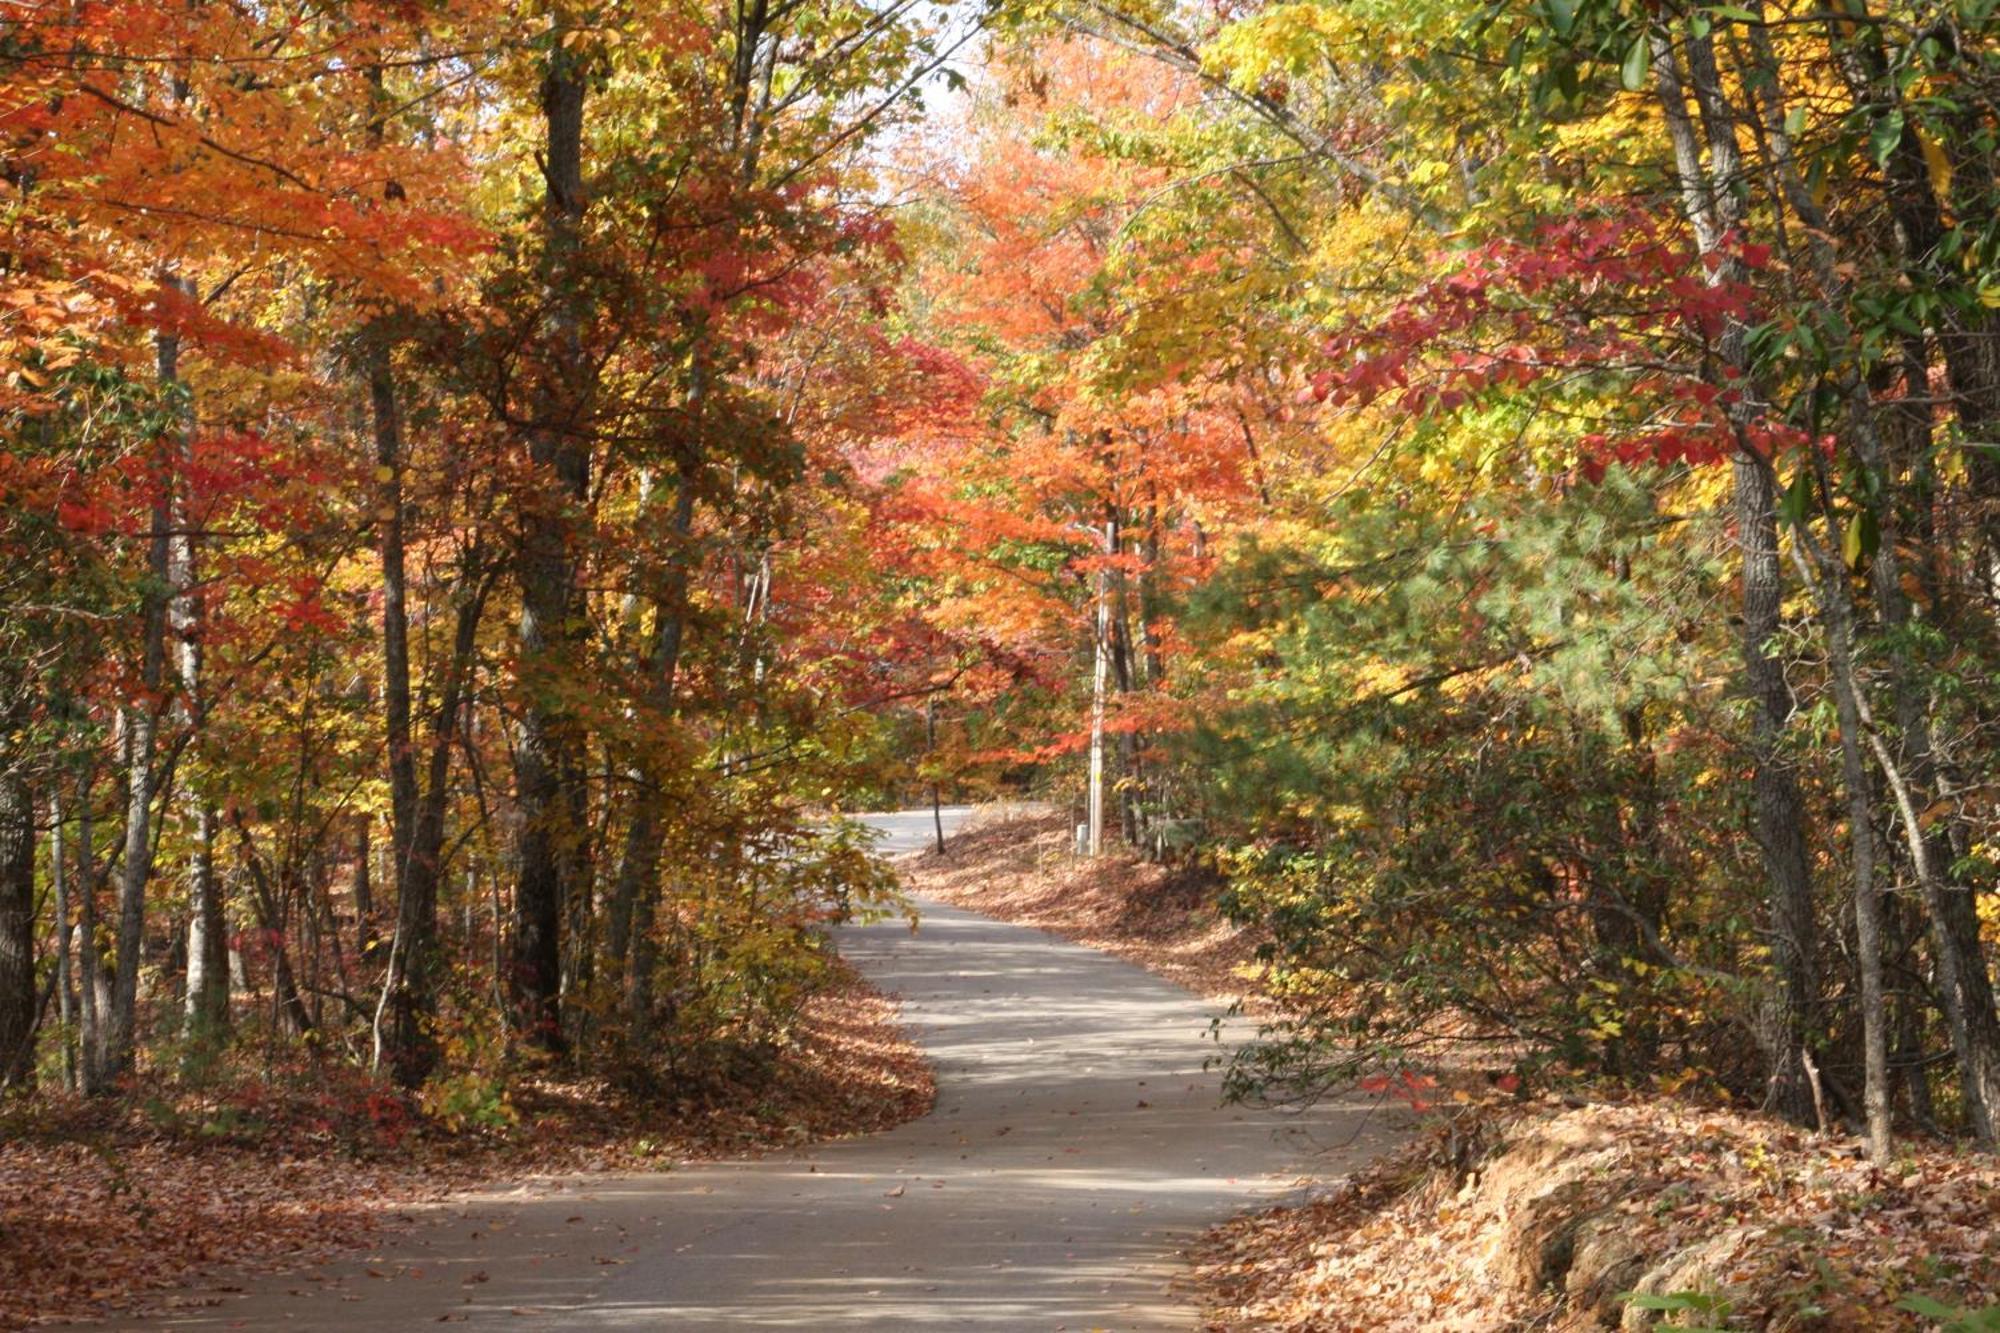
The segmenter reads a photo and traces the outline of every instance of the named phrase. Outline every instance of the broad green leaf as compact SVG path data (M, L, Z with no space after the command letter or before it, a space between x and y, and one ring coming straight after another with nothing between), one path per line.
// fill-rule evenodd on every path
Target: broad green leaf
M1878 119L1872 127L1869 140L1871 153L1878 165L1885 165L1901 139L1904 127L1904 115L1900 109L1894 109Z
M1874 554L1879 545L1879 537L1873 511L1864 509L1856 513L1848 522L1843 541L1843 558L1850 569L1858 569L1865 558Z
M1626 90L1636 92L1642 90L1650 64L1650 48L1649 33L1642 31L1634 40L1627 51L1621 69L1621 81Z
M1777 508L1777 515L1783 522L1795 526L1803 526L1810 506L1812 494L1812 480L1809 470L1801 468L1786 491Z

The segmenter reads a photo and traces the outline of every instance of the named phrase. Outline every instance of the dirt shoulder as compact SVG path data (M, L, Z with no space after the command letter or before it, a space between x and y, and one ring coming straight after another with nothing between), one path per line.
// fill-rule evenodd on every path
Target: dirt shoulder
M414 1209L467 1191L542 1177L647 1169L877 1131L925 1113L935 1095L928 1063L899 1027L893 1002L844 969L835 983L811 1001L797 1036L769 1066L691 1093L642 1099L604 1082L515 1081L487 1127L447 1128L414 1118L397 1097L334 1064L274 1069L197 1094L144 1093L96 1103L44 1099L0 1125L0 1329L99 1317L165 1303L158 1294L225 1273L302 1269L414 1220Z

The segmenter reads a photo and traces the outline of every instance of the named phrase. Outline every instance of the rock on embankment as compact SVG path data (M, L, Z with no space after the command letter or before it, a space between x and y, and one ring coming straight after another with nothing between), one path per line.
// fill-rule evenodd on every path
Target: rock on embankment
M1312 1330L1642 1329L1684 1323L1746 1329L1917 1329L1937 1326L1899 1304L1913 1295L1970 1310L2000 1302L2000 1169L1990 1161L1936 1149L1915 1153L1887 1173L1869 1166L1849 1141L1811 1136L1767 1118L1658 1103L1466 1112L1410 1152L1305 1205L1258 1214L1217 1230L1198 1258L1213 1327ZM1651 1309L1632 1294L1677 1298L1682 1311Z

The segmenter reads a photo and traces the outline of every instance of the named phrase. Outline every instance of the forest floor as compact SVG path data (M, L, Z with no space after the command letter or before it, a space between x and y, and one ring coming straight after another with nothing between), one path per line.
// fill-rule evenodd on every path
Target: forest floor
M412 1116L399 1097L336 1066L305 1064L233 1077L222 1073L198 1088L172 1085L103 1102L42 1098L0 1123L0 1330L144 1308L159 1293L218 1274L300 1269L414 1219L409 1209L503 1181L651 1169L872 1132L924 1114L935 1095L929 1065L899 1027L895 1004L844 968L833 985L810 1001L799 1035L754 1082L715 1083L698 1096L644 1100L600 1081L517 1080L487 1107L491 1128L450 1128Z
M2000 1321L1954 1323L2000 1304L2000 1162L1946 1144L1905 1142L1895 1166L1880 1171L1863 1160L1857 1140L1690 1099L1571 1089L1518 1099L1455 1067L1392 1089L1428 1119L1406 1147L1352 1173L1315 1182L1302 1200L1244 1215L1210 1231L1196 1251L1194 1286L1210 1330L1451 1330L1643 1328L1664 1320L1719 1329L2000 1329ZM906 863L905 880L916 893L1045 930L1128 959L1204 995L1240 1001L1249 1013L1274 1011L1258 990L1257 938L1216 915L1212 880L1115 853L1096 863L1072 855L1070 821L1060 812L978 814L942 857L928 853Z

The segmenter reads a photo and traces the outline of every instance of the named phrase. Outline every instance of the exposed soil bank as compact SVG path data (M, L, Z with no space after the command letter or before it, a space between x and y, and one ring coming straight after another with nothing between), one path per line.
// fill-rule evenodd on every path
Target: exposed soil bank
M1316 1202L1245 1217L1213 1232L1199 1259L1212 1329L1357 1330L1643 1329L1662 1324L1738 1329L1853 1330L1935 1328L1948 1321L1899 1306L1909 1300L1979 1310L2000 1299L2000 1169L1991 1160L1938 1151L1914 1152L1886 1173L1868 1166L1853 1143L1810 1136L1770 1118L1655 1103L1469 1113Z

